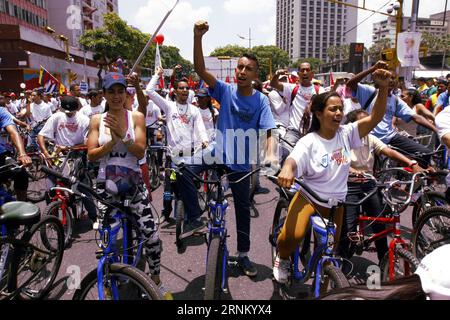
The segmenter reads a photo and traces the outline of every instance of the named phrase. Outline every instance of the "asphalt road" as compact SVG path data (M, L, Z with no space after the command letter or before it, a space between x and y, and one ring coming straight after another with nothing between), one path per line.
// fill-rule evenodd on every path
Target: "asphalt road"
M262 185L270 190L270 193L256 196L257 207L260 216L251 220L251 247L250 258L256 265L258 272L258 277L251 279L244 275L238 267L229 266L229 294L225 296L226 299L241 300L263 300L280 299L279 288L272 280L271 255L271 248L267 238L278 198L278 194L273 184L264 178L260 178ZM173 293L174 299L189 300L202 300L203 292L206 256L206 246L203 237L198 237L186 239L187 248L183 254L178 253L175 244L174 226L163 226L160 230L160 237L163 242L161 276L165 287ZM95 234L89 221L80 221L75 224L74 240L70 248L65 251L62 265L49 299L71 300L74 290L68 283L70 276L79 272L82 278L97 266L95 252L98 248L95 239ZM362 256L356 256L351 259L354 269L350 277L352 283L364 281L368 267L378 263L376 253L365 252ZM228 241L230 255L234 256L237 250L235 222L233 202L231 198L227 218L228 228L230 237ZM411 230L411 211L409 208L402 216L402 223L404 234L407 238ZM155 208L160 212L162 205L162 186L153 193ZM308 284L297 287L300 299L308 290ZM39 204L43 210L44 204Z

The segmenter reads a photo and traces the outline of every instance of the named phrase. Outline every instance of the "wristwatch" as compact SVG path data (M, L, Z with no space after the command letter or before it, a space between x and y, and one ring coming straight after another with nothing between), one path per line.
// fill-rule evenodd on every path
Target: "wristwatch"
M412 167L418 164L419 163L415 160L412 160L409 166L410 167Z
M122 140L123 144L127 147L128 147L132 146L135 142L133 138L126 136L128 137L126 137L123 139Z

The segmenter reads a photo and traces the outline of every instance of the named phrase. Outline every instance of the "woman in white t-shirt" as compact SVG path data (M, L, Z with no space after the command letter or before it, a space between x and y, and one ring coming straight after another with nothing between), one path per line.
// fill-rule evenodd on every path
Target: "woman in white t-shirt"
M142 113L125 109L127 98L127 83L125 78L122 74L110 72L103 79L104 95L107 101L107 112L102 114L93 116L91 120L87 143L88 151L88 159L93 162L100 161L99 174L97 180L97 190L107 189L115 191L119 195L131 200L130 208L134 219L144 239L144 256L147 260L152 280L158 285L160 284L160 270L161 242L158 235L156 222L150 203L147 189L142 181L142 176L138 160L144 158L146 145L145 118Z
M389 71L379 69L373 74L373 78L380 88L380 92L375 103L372 114L368 117L349 125L341 126L343 114L343 103L339 95L335 92L330 92L317 95L313 98L311 105L312 123L310 133L300 139L293 151L287 159L278 178L279 186L289 189L293 184L296 177L302 177L305 183L322 198L344 201L347 193L347 181L351 162L350 150L361 146L361 139L370 133L384 117L387 102L389 79L391 75ZM278 239L278 253L274 266L274 278L281 283L286 283L288 279L288 272L290 264L289 258L304 237L310 218L317 210L323 217L328 217L331 207L325 203L318 203L301 190L291 202L285 224ZM337 226L335 238L337 243L339 239L343 217L343 207L336 210L335 221Z

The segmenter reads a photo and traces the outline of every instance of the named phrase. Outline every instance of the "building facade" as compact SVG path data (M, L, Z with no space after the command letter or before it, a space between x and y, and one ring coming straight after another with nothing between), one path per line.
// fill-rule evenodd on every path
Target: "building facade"
M59 33L64 34L69 38L70 45L79 48L79 39L86 30L90 30L100 28L104 26L103 14L111 12L118 13L118 0L47 0L48 4L49 20L49 26Z
M23 0L0 0L0 24L9 25L21 25L36 30L40 30L43 26L47 26L48 22L47 2L44 0L33 0L29 1Z
M355 42L357 38L357 31L356 29L358 16L357 9L350 7L321 0L277 0L276 39L276 45L287 52L293 61L303 58L317 58L328 63L330 59L327 54L327 49L331 46L338 46ZM353 5L358 5L358 0L340 0Z
M450 33L449 25L448 21L443 22L443 13L433 15L428 18L418 18L417 24L416 31L421 32L427 32L435 36L440 37ZM380 42L384 39L389 39L392 47L396 46L395 45L396 29L396 17L388 17L388 19L378 22L373 24L373 32L372 39L374 43ZM403 31L410 31L411 17L403 17L402 28Z

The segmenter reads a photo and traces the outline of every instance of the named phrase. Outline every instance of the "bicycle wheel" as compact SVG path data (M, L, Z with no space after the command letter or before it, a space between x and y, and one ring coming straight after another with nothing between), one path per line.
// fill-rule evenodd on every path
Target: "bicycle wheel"
M26 299L39 299L43 298L48 294L59 271L63 256L64 248L64 232L60 221L55 216L45 216L36 224L31 229L29 233L25 233L24 239L28 244L24 249L17 274L17 288L21 288L20 293L21 298Z
M72 217L74 217L76 213L70 212L74 209L72 207L66 206L65 213L62 207L62 201L56 201L49 204L44 211L44 215L49 216L53 216L57 218L61 221L63 227L64 233L64 246L67 247L71 241L73 230L73 222Z
M314 296L316 291L317 286L319 286L319 294L322 295L335 289L349 287L350 283L349 282L341 270L337 267L332 264L327 264L323 267L321 276L319 281L317 281L317 275L313 282L312 291Z
M445 207L431 207L424 212L415 225L412 237L412 252L420 260L437 248L446 244L450 244L450 210Z
M182 245L182 241L180 238L183 232L185 216L184 211L184 205L182 201L183 200L177 200L176 203L176 243L177 247L183 246Z
M151 191L153 191L157 189L160 185L159 168L157 164L157 160L155 155L151 154L149 158L149 167L150 185L152 189Z
M396 247L394 250L394 280L408 276L413 273L420 263L420 262L412 253L405 249L401 247ZM381 276L381 281L386 282L390 281L389 276L389 250L385 255L380 262ZM409 269L409 272L406 270Z
M205 279L205 289L204 300L220 300L222 292L222 283L224 272L223 273L224 246L219 236L218 235L214 235L210 243L208 250L208 254L207 269Z
M289 205L289 201L281 197L277 204L274 215L272 225L269 232L269 241L271 245L272 266L273 268L275 260L278 252L277 249L277 243L278 237L281 232L283 226L287 215Z
M102 281L103 288L102 289L105 300L163 300L161 293L150 277L143 272L129 265L118 263L114 263L107 266L108 270L104 274ZM74 292L73 300L99 300L99 292L97 274L97 269L94 269L83 279L78 290Z
M445 194L440 192L434 191L429 191L424 194L425 201L423 202L422 202L420 197L414 206L412 216L412 225L415 226L418 220L423 214L425 210L431 207L439 207L448 205L448 203L445 197Z
M47 175L40 170L43 164L41 157L35 156L32 159L32 165L27 169L29 174L29 185L27 191L27 198L30 202L35 203L41 202L45 199L45 195L47 190L47 180L46 182Z

